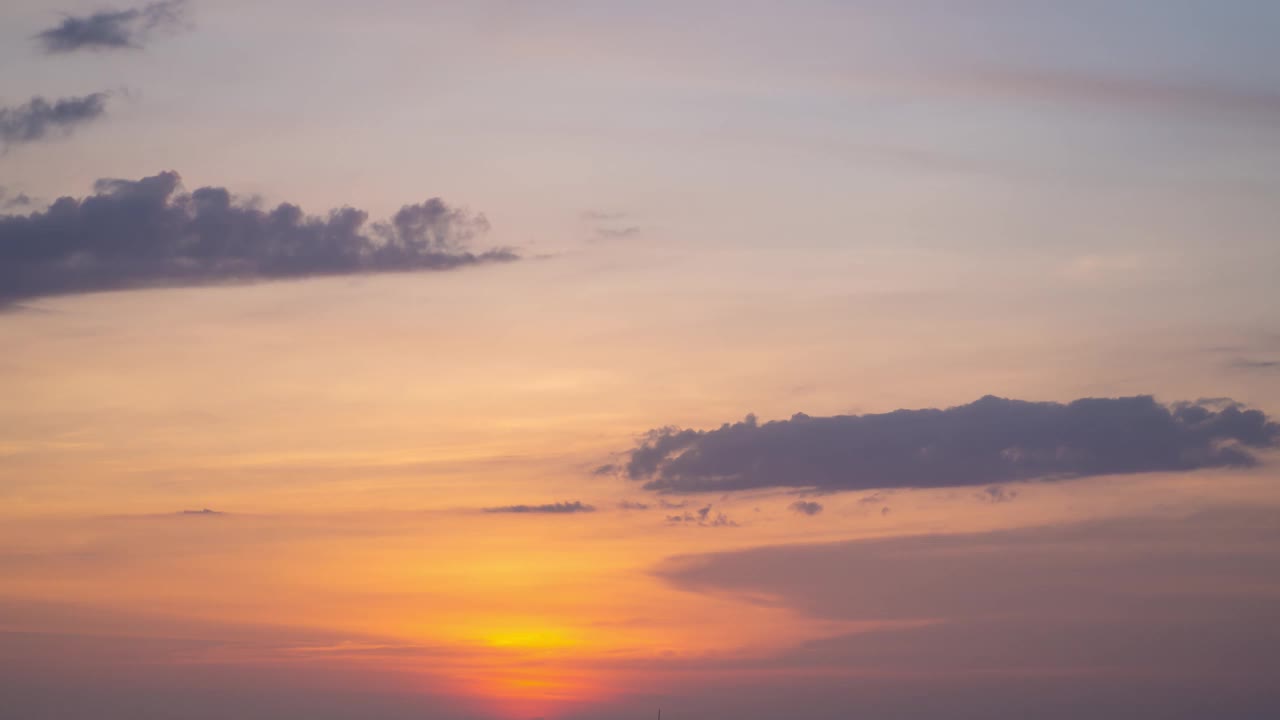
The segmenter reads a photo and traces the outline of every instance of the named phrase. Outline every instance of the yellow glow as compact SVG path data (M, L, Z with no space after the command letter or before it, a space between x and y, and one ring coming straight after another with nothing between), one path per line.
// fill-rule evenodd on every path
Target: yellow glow
M549 627L517 627L495 630L484 636L484 643L492 647L538 650L564 648L578 644L570 633L564 629Z

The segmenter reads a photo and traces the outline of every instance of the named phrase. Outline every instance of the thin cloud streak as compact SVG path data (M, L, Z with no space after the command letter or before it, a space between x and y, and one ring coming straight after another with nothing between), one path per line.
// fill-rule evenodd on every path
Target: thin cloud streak
M532 505L523 504L485 508L483 512L499 514L565 514L588 513L597 511L594 506L577 501L570 502L560 502L548 504Z
M100 92L84 96L63 98L51 101L39 96L34 97L26 103L18 106L0 108L0 149L8 149L15 146L68 135L78 127L103 117L106 113L107 93Z
M54 54L67 53L84 50L142 49L152 32L159 29L172 29L182 24L186 10L185 0L165 0L130 9L98 12L85 16L67 16L56 26L41 32L36 36L46 53Z
M1118 74L1088 73L1046 68L1001 68L986 66L945 74L946 86L978 93L1017 98L1035 98L1144 109L1186 110L1218 114L1227 113L1252 116L1271 122L1280 122L1280 92L1209 82L1197 82L1178 79L1126 76Z

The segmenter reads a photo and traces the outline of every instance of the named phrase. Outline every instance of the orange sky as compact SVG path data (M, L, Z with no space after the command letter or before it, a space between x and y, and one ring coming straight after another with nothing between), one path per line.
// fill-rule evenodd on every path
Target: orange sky
M798 496L788 489L659 497L620 477L592 475L594 466L624 458L642 430L668 423L706 427L762 407L862 412L912 406L914 390L885 390L890 378L911 376L912 344L879 345L880 358L858 362L857 338L813 337L813 362L763 387L722 373L726 356L740 357L732 341L699 344L694 326L657 327L646 337L565 353L566 341L595 331L559 321L560 297L545 297L539 326L514 325L523 338L473 330L476 317L391 316L374 307L342 307L297 319L281 349L271 308L353 291L335 280L267 287L162 291L59 300L48 315L16 314L1 319L18 342L5 381L7 395L33 401L7 405L4 465L7 476L3 598L15 608L3 631L71 634L70 648L96 641L128 644L143 678L151 665L269 667L297 679L332 670L359 688L370 673L404 692L439 692L477 713L511 718L550 717L665 693L676 681L788 682L786 677L847 677L838 667L770 667L767 659L825 638L947 622L944 615L887 619L814 617L774 594L689 591L654 573L679 558L768 546L1035 527L1108 518L1183 516L1211 506L1278 505L1272 469L1110 477L1024 485L1008 503L986 501L979 487L811 495L824 509L812 518L788 510ZM1054 350L1021 351L1056 370L1056 385L1041 384L1045 371L1001 387L1014 396L1041 386L1046 397L1082 395L1093 374ZM899 397L885 405L813 401L809 390L778 399L775 386L805 378L836 396ZM1169 397L1200 396L1216 377L1198 376L1193 355L1167 373ZM590 503L594 514L489 514L484 508L563 501ZM665 519L709 505L734 526L685 526ZM654 366L640 348L653 342L686 348L680 367ZM949 378L961 402L974 378L961 366L931 380L934 388ZM455 274L430 284L443 297L474 281ZM625 296L593 310L616 319L633 310ZM857 375L824 364L824 352L852 358ZM730 384L740 389L741 403L703 401ZM392 330L400 328L376 356L357 348ZM386 292L420 292L407 277L387 280ZM522 347L518 368L503 356L511 341ZM1121 395L1133 386L1119 381L1102 392ZM168 312L177 302L184 310L180 324ZM898 318L910 335L910 314Z
M1280 69L1280 4L1256 0L1211 3L879 0L853 2L393 0L181 0L108 8L90 0L8 0L0 13L0 579L0 720L623 720L639 718L866 720L1280 717L1280 373Z

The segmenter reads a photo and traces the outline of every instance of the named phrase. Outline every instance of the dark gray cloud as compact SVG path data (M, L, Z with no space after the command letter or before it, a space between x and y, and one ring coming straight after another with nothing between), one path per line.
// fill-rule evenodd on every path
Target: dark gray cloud
M141 48L152 32L162 29L174 29L182 23L186 6L184 0L166 0L123 10L106 10L83 16L67 16L56 26L40 33L36 36L47 53L64 53L82 50L105 50Z
M0 107L0 149L67 135L77 127L104 116L108 95L104 93L96 93L85 96L63 98L51 102L42 97L34 97L25 104L14 107Z
M183 510L181 514L191 516L220 516L225 514L224 512L212 510L208 508L204 508L200 510Z
M809 516L813 516L821 513L824 508L822 504L812 501L797 501L788 506L792 511Z
M596 507L577 501L570 502L559 502L551 504L529 505L522 504L516 505L485 508L486 513L540 514L565 514L595 512Z
M626 510L645 510L650 509L651 505L644 503L628 500L624 500L618 503L619 509Z
M138 180L99 180L92 195L82 199L61 197L44 211L22 215L0 215L0 304L40 296L157 286L174 286L343 274L452 269L488 262L517 260L518 256L507 250L490 250L476 254L465 249L468 243L489 228L486 218L450 206L438 198L401 208L388 222L367 223L367 212L346 206L321 217L308 216L296 205L284 203L268 211L238 199L222 187L202 187L188 194L181 191L178 173L165 172Z
M630 454L625 474L650 490L675 493L730 491L770 487L796 487L837 490L980 485L1033 479L1250 466L1257 462L1252 450L1276 446L1280 428L1263 413L1229 401L1209 400L1162 405L1149 396L1080 399L1069 403L1019 401L988 396L970 404L946 409L900 410L883 414L817 417L798 414L789 419L761 424L753 417L709 431L668 428L653 431Z

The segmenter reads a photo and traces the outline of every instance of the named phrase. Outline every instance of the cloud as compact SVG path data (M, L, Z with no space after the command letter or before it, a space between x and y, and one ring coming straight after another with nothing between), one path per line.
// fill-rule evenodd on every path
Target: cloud
M977 494L978 499L994 504L1011 502L1016 499L1018 494L1016 490L1009 489L1002 486L996 485L985 488Z
M708 504L691 513L687 511L681 514L666 516L666 522L671 523L693 524L703 527L739 527L738 523L730 519L725 513L721 512L711 515L712 505Z
M581 216L584 221L614 221L623 219L627 217L627 213L614 211L584 211Z
M1255 360L1243 358L1238 358L1230 363L1229 367L1236 370L1251 371L1255 371L1280 370L1280 360Z
M33 201L31 197L24 193L19 192L15 195L10 195L5 187L0 187L0 208L6 209L24 207L31 205Z
M797 501L788 506L792 511L809 516L813 516L821 513L824 508L821 503L810 501Z
M565 514L595 512L596 507L577 501L571 502L559 502L551 504L531 505L516 505L485 508L484 512L491 513L538 514Z
M67 135L80 126L104 116L108 95L104 93L94 93L86 96L62 98L51 102L42 97L37 96L21 106L0 108L0 148L5 149L19 145Z
M639 225L617 225L622 221L628 218L628 213L622 212L594 211L586 211L581 214L581 218L584 222L593 224L595 233L594 240L600 241L625 238L637 235L643 231Z
M1033 98L1123 108L1160 111L1186 111L1256 117L1265 121L1280 119L1280 92L1268 88L1179 79L1082 72L1051 68L1002 68L989 65L964 67L961 63L936 79L944 83L948 92L965 91L1021 99Z
M180 514L190 516L220 516L225 514L224 512L212 510L208 508L204 508L200 510L183 510Z
M1080 399L1069 403L1019 401L987 396L970 404L946 409L900 410L883 414L817 417L798 414L789 419L761 424L753 417L709 431L668 428L653 431L631 452L625 470L630 479L644 482L645 489L673 493L728 491L770 487L800 487L831 491L981 485L1033 479L1250 466L1257 462L1250 449L1274 447L1280 438L1280 427L1260 411L1246 409L1231 401L1201 401L1162 405L1149 396Z
M618 503L618 508L625 510L646 510L651 507L649 504L627 500L624 500Z
M1062 682L1065 699L1073 687L1118 693L1089 717L1197 717L1248 688L1255 701L1250 711L1226 713L1240 718L1274 716L1263 708L1280 708L1273 672L1280 660L1280 608L1273 599L1280 584L1280 526L1276 507L1218 507L1181 517L1134 517L969 534L927 535L818 544L778 546L673 557L658 565L654 575L679 590L783 610L829 627L851 622L854 628L761 656L688 661L680 670L754 671L753 677L825 677L870 682L868 697L895 686L910 695L931 697L994 681L995 696L1026 695L999 712L978 712L975 702L962 702L966 717L1026 717L1042 704L1056 707L1044 684ZM1161 695L1155 687L1183 688L1194 684L1202 712L1139 712L1133 700ZM942 706L907 714L899 701L870 716L931 718L950 716ZM1080 717L1080 707L1059 717Z
M47 53L65 53L83 50L137 49L142 47L154 30L175 28L182 22L185 12L185 2L181 0L167 0L125 10L101 11L85 16L67 16L56 26L36 35Z
M620 228L597 228L596 232L598 239L619 239L633 236L639 234L642 229L638 226L629 226Z
M172 171L137 180L99 180L92 195L82 199L61 197L44 211L23 215L0 215L0 304L40 296L159 286L183 286L235 281L255 281L325 275L452 269L489 262L517 260L518 256L507 250L491 250L475 254L465 249L470 240L488 230L487 219L450 206L438 198L403 207L388 221L368 224L366 212L346 206L321 217L308 216L296 205L283 203L268 211L239 199L222 187L202 187L188 194L180 191L180 176Z
M1276 507L1215 507L1181 517L1126 517L1047 526L960 534L937 534L819 544L777 546L673 557L654 570L658 577L683 590L768 600L811 617L836 620L879 621L938 620L948 622L1035 618L1082 621L1093 618L1140 621L1157 619L1150 609L1159 608L1163 619L1198 616L1207 620L1214 608L1223 619L1250 608L1280 613L1267 599L1280 580L1280 523Z

